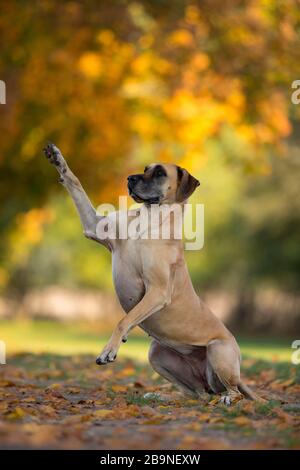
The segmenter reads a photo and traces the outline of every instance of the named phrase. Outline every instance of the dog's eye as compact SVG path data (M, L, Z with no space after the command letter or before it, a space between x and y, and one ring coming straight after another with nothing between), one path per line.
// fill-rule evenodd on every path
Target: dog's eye
M155 172L155 176L159 177L166 176L166 175L165 171L161 168L157 168Z

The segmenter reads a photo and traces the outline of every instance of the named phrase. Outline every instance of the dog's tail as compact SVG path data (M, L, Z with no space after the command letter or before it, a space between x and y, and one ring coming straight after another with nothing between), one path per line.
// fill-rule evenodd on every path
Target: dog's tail
M263 402L261 403L268 401L263 398L259 396L249 388L246 384L241 381L240 381L238 385L238 388L241 393L247 398L251 400L256 401Z

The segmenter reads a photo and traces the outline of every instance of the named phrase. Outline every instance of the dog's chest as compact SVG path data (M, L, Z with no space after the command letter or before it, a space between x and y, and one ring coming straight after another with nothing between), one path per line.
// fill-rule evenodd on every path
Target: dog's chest
M135 259L131 259L130 253L125 253L122 251L117 251L113 254L112 261L113 280L117 296L123 309L127 312L131 310L134 306L138 304L143 297L145 292L145 288L140 271L140 266L139 261L136 256Z

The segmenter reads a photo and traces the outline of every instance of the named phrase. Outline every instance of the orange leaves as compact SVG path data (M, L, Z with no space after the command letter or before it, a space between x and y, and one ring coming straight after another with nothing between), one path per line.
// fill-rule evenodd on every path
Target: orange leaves
M111 414L114 413L110 410L104 409L98 409L100 410L95 410L92 415L93 417L100 418L106 418L113 415Z
M185 29L177 29L171 33L168 39L169 43L172 45L183 47L190 47L194 45L194 40L193 36L190 31L189 31Z
M299 404L294 404L300 387L289 379L279 380L274 372L262 371L260 379L255 374L250 378L253 389L257 379L262 386L264 377L268 382L268 392L274 395L274 389L280 400L259 403L243 400L231 407L227 407L219 403L219 396L215 396L208 404L209 396L197 399L185 398L168 383L162 382L158 385L150 367L120 358L114 365L97 369L93 357L77 356L67 358L51 357L35 356L28 361L25 354L11 361L18 361L18 367L11 366L0 367L0 380L3 385L0 389L0 426L1 444L16 447L94 448L102 447L111 448L154 448L183 449L272 448L299 447ZM246 367L255 367L255 361L247 360ZM282 401L289 402L288 406L281 406ZM271 388L273 381L277 387Z
M47 174L40 152L44 140L55 139L66 155L71 166L88 185L92 196L109 201L119 192L126 190L122 183L132 167L136 168L160 156L176 162L183 158L187 167L201 171L204 153L209 160L212 152L219 160L224 150L223 135L224 127L230 124L234 136L245 143L245 148L231 153L229 168L237 167L249 153L253 170L266 174L270 168L261 162L292 132L291 115L300 109L289 109L289 93L291 77L296 76L299 60L296 9L291 7L288 15L278 15L278 10L259 5L236 9L232 1L221 6L218 15L208 2L183 5L179 2L172 7L172 15L168 15L161 1L150 6L135 2L103 2L94 9L53 0L46 15L41 11L33 14L33 7L29 1L24 12L19 11L15 0L2 19L3 51L0 61L12 84L11 98L5 107L5 119L1 120L0 160L2 173L11 177L2 183L3 203L10 205L11 181L15 182L16 201L7 212L11 224L16 214L24 209L24 202L33 207L42 204L45 198L58 189L56 179ZM12 269L0 272L0 285L7 285ZM65 18L64 28L51 28L61 18ZM216 139L216 150L206 151L211 139ZM39 240L41 230L37 227L30 236ZM233 141L224 146L233 149L235 145Z
M251 420L245 416L239 416L233 419L233 420L236 425L241 426L251 426Z
M111 391L118 392L125 392L127 391L127 387L124 385L119 385L115 384L117 385L112 385L111 389L113 390Z
M96 53L92 52L85 52L80 58L78 62L78 66L81 72L87 76L88 78L93 79L99 78L102 72L103 68L103 67L100 55Z

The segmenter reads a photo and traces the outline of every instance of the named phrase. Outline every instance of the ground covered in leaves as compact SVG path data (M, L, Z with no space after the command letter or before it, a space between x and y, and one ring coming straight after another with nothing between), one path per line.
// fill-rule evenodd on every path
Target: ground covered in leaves
M262 396L270 398L267 404L261 404L243 400L229 408L216 402L216 396L207 397L203 402L180 397L173 387L157 376L148 365L121 358L112 365L100 367L95 364L93 356L82 355L69 357L44 354L20 354L10 358L9 365L0 366L0 448L4 448L133 449L288 449L300 448L300 368L284 363L274 363L247 358L243 362L243 374L248 384Z

